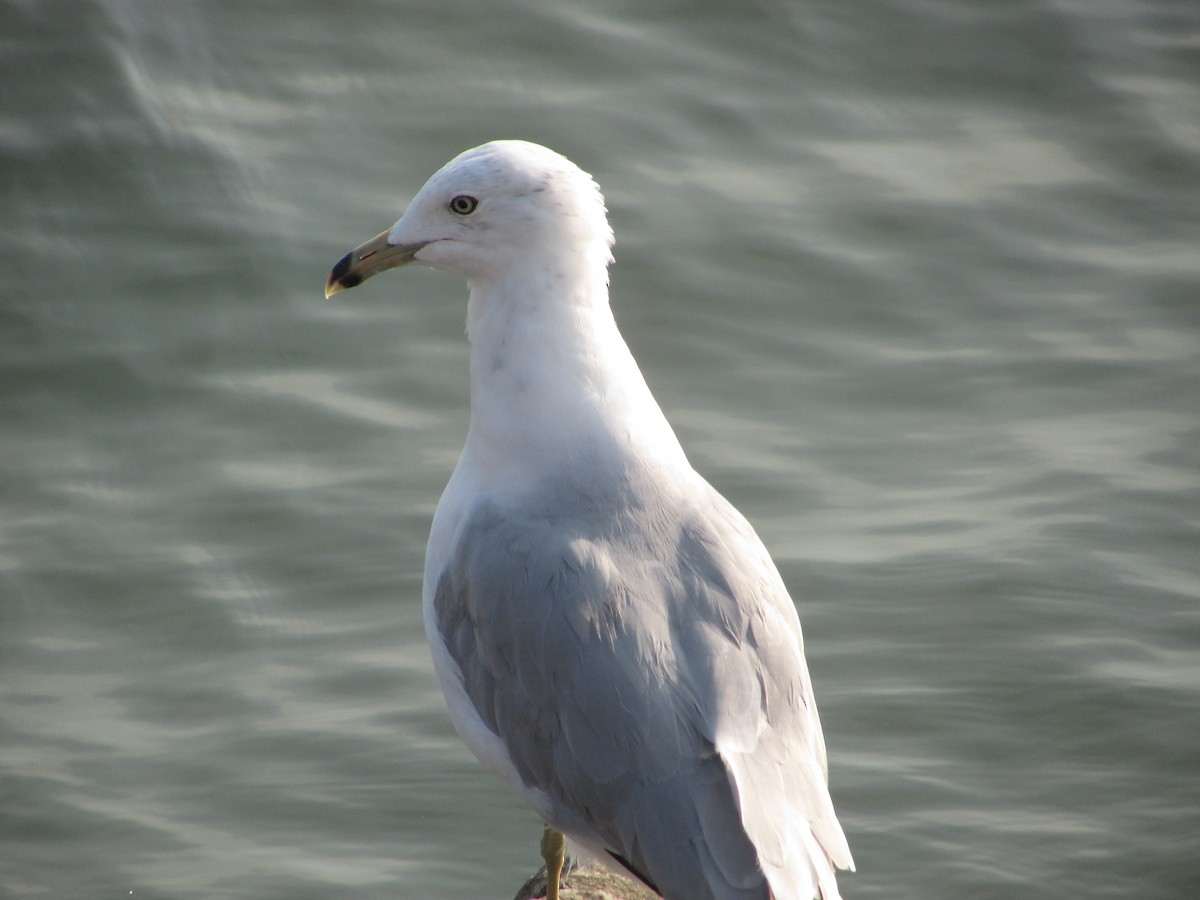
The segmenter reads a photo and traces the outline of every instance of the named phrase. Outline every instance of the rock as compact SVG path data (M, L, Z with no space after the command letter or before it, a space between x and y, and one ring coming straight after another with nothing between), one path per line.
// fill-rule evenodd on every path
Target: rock
M596 864L581 864L569 856L564 866L563 876L560 880L560 900L660 900L659 895L637 882L617 875L605 868ZM513 900L534 900L545 897L546 885L545 868L543 867L524 884Z

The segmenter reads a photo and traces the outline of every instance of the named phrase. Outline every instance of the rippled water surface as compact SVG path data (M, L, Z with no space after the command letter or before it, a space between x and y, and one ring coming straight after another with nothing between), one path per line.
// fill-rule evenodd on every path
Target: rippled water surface
M526 137L565 152L601 181L618 237L612 301L620 324L695 464L751 518L775 556L799 606L830 753L833 794L860 870L841 879L846 898L1200 897L1200 8L1190 0L633 3L177 3L23 1L0 6L0 718L0 896L7 898L508 898L536 864L540 822L477 765L450 728L420 629L419 586L428 521L465 434L464 285L428 269L392 274L328 303L321 296L327 270L346 250L390 224L429 174L458 151L493 137Z

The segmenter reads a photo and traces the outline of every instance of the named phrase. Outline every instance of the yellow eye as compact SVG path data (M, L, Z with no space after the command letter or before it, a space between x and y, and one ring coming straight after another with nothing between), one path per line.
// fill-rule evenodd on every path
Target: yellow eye
M475 211L478 205L478 199L467 195L457 195L449 202L449 209L453 212L460 215L468 215Z

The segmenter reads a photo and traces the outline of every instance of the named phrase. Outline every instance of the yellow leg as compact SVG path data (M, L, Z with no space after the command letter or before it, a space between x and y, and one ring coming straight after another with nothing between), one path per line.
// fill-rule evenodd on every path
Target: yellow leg
M541 841L541 853L546 865L547 887L546 900L559 900L560 878L564 863L565 851L565 840L563 834L546 823Z

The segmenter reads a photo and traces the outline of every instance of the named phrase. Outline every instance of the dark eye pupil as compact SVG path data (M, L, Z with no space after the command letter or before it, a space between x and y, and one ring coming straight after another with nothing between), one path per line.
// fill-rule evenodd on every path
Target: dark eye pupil
M477 206L477 200L471 196L461 195L451 199L450 207L455 213L462 214L468 214L474 211Z

